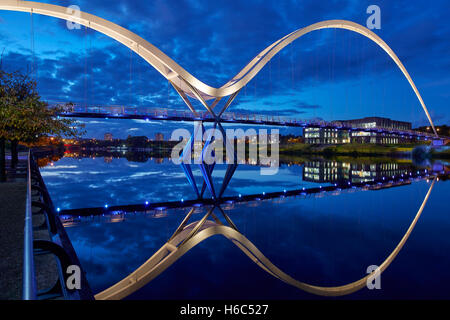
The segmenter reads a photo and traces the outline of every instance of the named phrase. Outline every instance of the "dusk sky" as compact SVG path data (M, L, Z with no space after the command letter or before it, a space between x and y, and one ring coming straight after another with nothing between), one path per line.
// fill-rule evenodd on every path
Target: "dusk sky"
M433 1L266 1L182 1L160 0L151 1L129 0L112 1L88 0L41 1L64 6L77 5L82 11L93 14L123 26L152 43L198 79L212 86L220 87L237 73L264 48L292 31L316 22L331 19L345 19L366 25L368 5L375 4L381 8L381 30L373 30L394 50L413 78L436 124L449 124L448 106L450 79L450 26L448 22L450 2L445 0ZM383 50L363 36L344 30L318 30L301 38L285 49L268 64L241 92L228 111L290 116L299 118L348 119L369 116L380 116L413 122L413 126L426 125L427 121L420 104L402 73ZM145 107L186 109L185 105L165 79L141 58L119 43L94 30L69 30L64 20L34 14L32 30L30 13L0 11L0 49L3 53L2 69L29 71L33 63L40 93L44 100L107 105L131 105ZM32 57L31 29L34 34L34 65ZM129 126L129 122L123 122L123 126Z

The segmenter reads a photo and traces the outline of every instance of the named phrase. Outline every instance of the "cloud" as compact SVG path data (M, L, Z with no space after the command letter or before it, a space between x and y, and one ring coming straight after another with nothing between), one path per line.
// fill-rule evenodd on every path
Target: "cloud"
M274 110L266 109L260 109L256 111L247 109L239 108L233 108L233 109L229 111L232 112L242 114L251 114L275 116L291 116L297 114L305 113L305 111L303 111L296 109L276 109L275 113Z

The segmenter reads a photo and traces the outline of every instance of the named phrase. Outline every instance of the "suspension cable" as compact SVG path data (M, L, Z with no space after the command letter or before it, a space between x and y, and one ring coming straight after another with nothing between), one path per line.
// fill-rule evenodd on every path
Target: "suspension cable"
M85 108L87 108L87 66L88 62L87 35L87 28L85 25L84 32L84 37L83 41L84 49L84 56L85 60L84 67L84 100Z
M92 104L93 99L92 95L93 89L93 63L91 58L89 61L89 65L88 69L89 73L89 81L90 83L89 88L89 92L88 101ZM89 37L88 36L89 42L89 57L91 57L92 53L92 38L91 34L88 33ZM90 22L89 21L89 26L87 30L88 32L89 30L90 26Z
M130 76L129 85L129 106L131 106L132 102L132 60L133 52L131 48L130 49L130 55L129 72Z
M35 52L34 33L34 26L33 15L33 11L31 11L30 14L30 37L31 57L31 62L30 69L31 77L32 77L34 81L36 81L35 66Z

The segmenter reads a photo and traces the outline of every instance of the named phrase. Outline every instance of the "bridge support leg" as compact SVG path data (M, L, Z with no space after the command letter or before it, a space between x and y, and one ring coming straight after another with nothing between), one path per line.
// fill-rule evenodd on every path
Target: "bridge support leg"
M190 90L192 94L207 110L214 119L214 130L218 124L218 126L225 140L227 156L228 154L233 152L233 163L229 164L218 196L221 197L226 189L237 167L237 157L236 150L229 145L229 141L226 138L226 133L221 124L221 117L231 104L239 93L239 90L231 95L217 114L213 111L222 98L216 98L209 106L198 90L185 81L181 78L179 78ZM203 160L203 153L211 142L209 137L202 149L201 162L199 165L203 178L203 183L200 193L199 191L194 178L190 165L190 161L183 161L181 163L185 174L189 182L193 188L198 198L202 198L207 187L214 200L217 196L214 188L214 184L212 178L212 174L215 164L206 164ZM173 81L169 80L171 84L190 110L193 112L194 116L199 116L186 94L181 88L181 82L179 87ZM190 160L191 153L195 142L195 138L197 133L197 129L194 129L194 136L191 137L183 152L182 157L186 160L188 155ZM203 137L204 127L202 123L202 141ZM228 155L226 159L230 159Z

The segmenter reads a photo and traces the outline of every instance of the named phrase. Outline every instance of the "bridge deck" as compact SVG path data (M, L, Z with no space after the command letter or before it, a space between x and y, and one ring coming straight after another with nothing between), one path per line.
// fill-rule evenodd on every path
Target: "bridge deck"
M220 119L221 123L267 126L309 128L328 128L352 131L350 130L391 134L395 134L407 137L418 137L426 139L437 139L434 135L422 132L411 130L405 130L389 129L380 127L370 128L351 127L338 122L332 122L298 119L283 117L228 113L223 115ZM69 110L59 113L59 117L84 118L121 119L147 120L180 121L193 122L191 121L213 122L217 121L209 114L204 112L195 115L191 112L176 110L156 110L146 111L144 107L143 110L128 111L123 108L116 110L112 107L101 107L95 108L89 107L84 110L78 108L74 110Z

